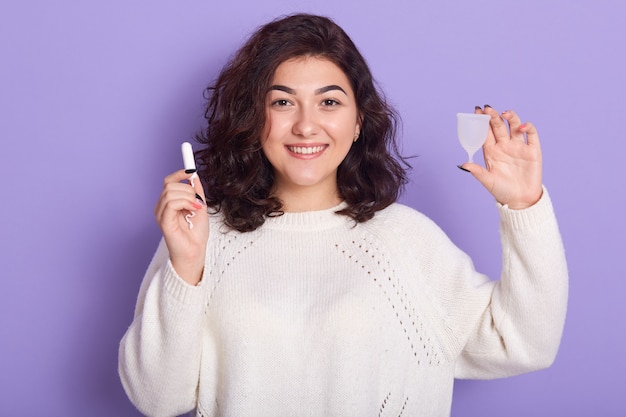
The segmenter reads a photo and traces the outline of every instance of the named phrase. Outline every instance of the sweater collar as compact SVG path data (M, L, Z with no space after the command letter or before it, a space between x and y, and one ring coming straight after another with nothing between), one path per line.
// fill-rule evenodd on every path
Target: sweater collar
M347 203L343 202L338 205L327 209L302 212L287 212L279 216L271 217L267 217L264 226L270 229L275 229L320 230L345 225L351 221L347 216L335 213L347 206Z

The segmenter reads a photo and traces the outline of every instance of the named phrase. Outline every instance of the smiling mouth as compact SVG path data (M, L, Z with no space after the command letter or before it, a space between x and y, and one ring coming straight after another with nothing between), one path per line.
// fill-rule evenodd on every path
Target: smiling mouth
M287 146L287 149L291 152L296 154L305 155L309 155L318 153L324 150L327 146L328 145L324 145L320 146L313 146L309 147L295 146Z

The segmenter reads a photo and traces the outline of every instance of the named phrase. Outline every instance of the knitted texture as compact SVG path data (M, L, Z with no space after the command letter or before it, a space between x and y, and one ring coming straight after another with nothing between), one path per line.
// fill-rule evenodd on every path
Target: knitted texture
M396 203L365 223L358 224L334 212L339 208L271 217L257 231L242 233L226 229L218 215L212 215L204 275L200 285L193 288L177 276L168 259L167 247L161 242L141 286L134 320L121 342L119 369L123 385L133 404L149 416L174 416L195 409L198 416L449 416L454 378L491 378L508 376L548 367L555 358L564 324L567 299L567 271L562 243L549 197L545 189L542 199L530 209L514 211L500 205L503 267L500 281L492 281L475 271L470 259L454 245L437 226L422 214Z

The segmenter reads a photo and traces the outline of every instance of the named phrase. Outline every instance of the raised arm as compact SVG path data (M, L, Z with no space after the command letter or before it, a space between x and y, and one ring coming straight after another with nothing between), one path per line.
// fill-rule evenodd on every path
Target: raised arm
M562 241L548 192L544 189L541 199L535 205L523 210L513 210L500 206L500 230L502 242L502 271L500 280L496 282L484 309L467 335L462 353L457 363L456 377L484 379L509 376L545 368L551 365L555 358L560 344L566 314L568 287L568 273Z
M204 312L206 305L206 290L201 284L205 263L207 241L209 232L208 215L200 182L195 178L195 187L183 181L190 179L191 174L180 170L165 178L163 190L155 209L156 218L164 237L144 276L137 302L134 320L121 341L119 353L119 371L121 380L128 397L138 409L148 416L167 416L184 414L195 407L200 366L202 355L202 335Z
M551 202L542 184L542 158L537 130L532 123L522 123L515 111L506 111L500 114L488 105L483 110L477 107L475 112L491 115L491 128L483 148L485 167L470 162L459 167L472 173L494 197L499 204L503 267L500 281L495 285L488 305L469 338L457 367L457 378L489 378L511 375L547 367L555 358L560 342L567 307L568 275L564 251L561 238Z

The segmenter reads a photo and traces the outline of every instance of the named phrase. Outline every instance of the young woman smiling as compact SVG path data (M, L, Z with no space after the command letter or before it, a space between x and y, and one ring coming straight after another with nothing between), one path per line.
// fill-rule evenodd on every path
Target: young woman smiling
M337 184L337 170L360 133L359 116L355 98L349 81L341 69L331 61L315 57L299 57L283 62L277 67L267 99L268 103L266 129L263 133L262 149L265 156L273 167L275 178L273 194L281 200L284 211L305 211L325 209L338 205L342 201Z
M510 110L500 114L489 106L475 110L491 116L491 128L483 149L487 166L463 164L494 196L500 216L504 266L498 282L477 272L470 261L429 218L395 201L406 181L406 161L398 154L395 139L396 116L377 91L367 64L345 32L328 18L299 14L275 20L257 30L226 66L210 89L206 115L208 127L196 137L203 147L197 154L201 186L186 183L191 175L182 170L168 175L154 213L164 236L142 282L134 319L120 345L119 370L123 385L132 402L148 416L172 416L195 410L195 416L447 416L450 412L454 378L491 378L509 376L550 366L558 350L567 304L567 269L559 231L547 190L542 186L541 157L537 130ZM189 228L185 217L194 212L194 228Z

